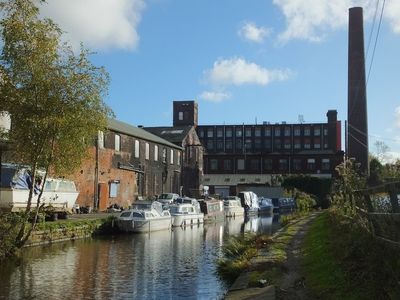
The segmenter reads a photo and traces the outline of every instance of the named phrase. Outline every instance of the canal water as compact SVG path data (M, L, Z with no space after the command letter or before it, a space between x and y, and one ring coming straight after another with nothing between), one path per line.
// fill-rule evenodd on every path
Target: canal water
M175 227L172 231L162 231L145 234L125 234L112 237L88 239L24 249L20 260L1 263L0 271L0 299L151 299L221 299L229 287L216 275L216 260L222 256L222 246L229 236L239 235L245 232L262 232L271 234L278 225L271 216L261 216L249 219L237 218L218 223L201 225L184 229Z

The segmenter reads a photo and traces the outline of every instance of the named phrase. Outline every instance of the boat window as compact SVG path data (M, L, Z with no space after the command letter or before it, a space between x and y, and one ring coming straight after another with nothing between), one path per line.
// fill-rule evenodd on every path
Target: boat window
M56 189L56 185L57 185L55 181L53 180L49 180L51 181L46 181L45 188L45 190L54 190Z
M170 212L173 213L177 213L178 211L178 207L176 206L171 206L170 208Z
M142 213L138 212L132 212L132 217L135 218L143 218L143 217Z
M120 217L124 217L125 218L130 216L132 214L130 213L132 212L129 211L121 213Z
M65 181L60 181L59 184L58 190L61 191L66 191L71 192L76 191L75 186L73 182Z

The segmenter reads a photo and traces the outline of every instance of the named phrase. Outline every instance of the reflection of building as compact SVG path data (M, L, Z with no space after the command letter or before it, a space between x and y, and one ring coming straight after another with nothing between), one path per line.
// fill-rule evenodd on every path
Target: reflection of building
M90 156L82 165L80 169L73 177L80 192L77 203L82 206L94 206L102 210L115 203L125 207L129 206L132 202L140 197L146 198L166 192L173 192L178 193L181 185L180 178L182 154L182 148L144 130L116 120L109 120L108 132L99 132L96 145L89 150Z
M183 148L182 172L181 183L182 181L183 194L189 196L198 196L201 186L200 186L203 174L203 147L201 144L196 132L197 120L197 103L193 101L173 101L173 107L174 111L173 116L173 127L146 127L145 130L162 138L174 144Z

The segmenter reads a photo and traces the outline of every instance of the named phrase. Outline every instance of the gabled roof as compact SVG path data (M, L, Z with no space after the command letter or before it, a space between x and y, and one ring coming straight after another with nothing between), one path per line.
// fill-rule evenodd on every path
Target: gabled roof
M138 127L133 126L124 122L113 119L108 119L108 129L131 136L144 140L159 144L160 144L181 150L182 150L182 147L176 145L167 140L162 138L143 129Z
M188 125L190 126L185 126L163 127L145 127L144 129L149 132L160 137L169 141L175 144L182 145L182 143L185 138L193 127L193 126Z

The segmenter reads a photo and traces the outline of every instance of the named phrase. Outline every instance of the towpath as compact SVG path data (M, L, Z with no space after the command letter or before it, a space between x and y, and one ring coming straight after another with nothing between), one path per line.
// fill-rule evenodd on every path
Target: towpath
M273 253L265 249L261 249L256 257L252 259L251 264L247 271L240 275L230 289L225 298L229 300L250 299L301 299L308 299L307 287L305 286L301 268L301 244L308 229L314 219L319 213L316 212L304 218L302 218L291 224L296 230L286 248L286 260L282 263L278 263L282 274L279 279L275 284L262 287L249 287L249 281L254 271L260 272L274 265L276 260ZM273 239L276 240L284 232L285 227L274 234Z

